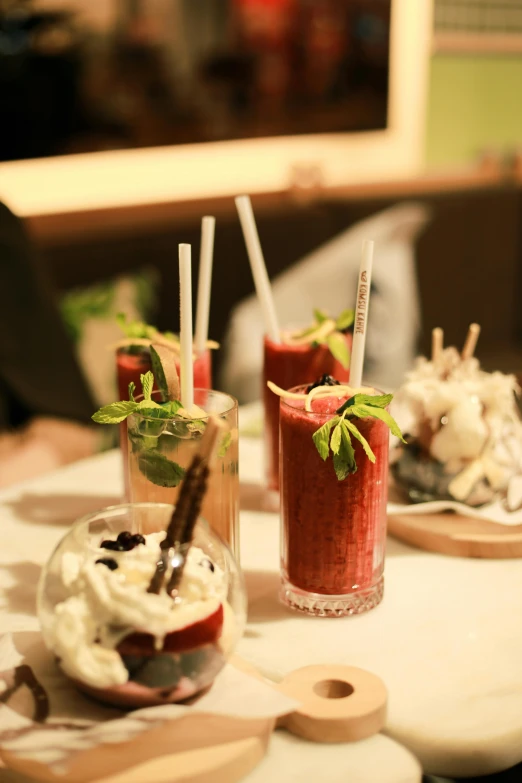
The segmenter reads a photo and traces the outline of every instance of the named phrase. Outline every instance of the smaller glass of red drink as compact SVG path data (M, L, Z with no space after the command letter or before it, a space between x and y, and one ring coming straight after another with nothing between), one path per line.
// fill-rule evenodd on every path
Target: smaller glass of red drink
M340 419L339 409L352 395L334 387L329 395L313 399L310 412L305 409L305 399L282 398L280 402L280 470L282 527L281 540L282 601L290 607L312 615L335 617L362 613L378 605L382 599L386 524L389 436L389 425L380 418L369 416L348 420L367 443L375 459L373 463L357 437L342 443L352 462L351 472L345 471L344 478L338 478L339 470L329 452L331 438L335 438L335 423L325 435L325 454L320 455L313 436L323 426ZM292 393L306 393L306 386L292 389ZM379 416L390 418L382 406L377 412Z

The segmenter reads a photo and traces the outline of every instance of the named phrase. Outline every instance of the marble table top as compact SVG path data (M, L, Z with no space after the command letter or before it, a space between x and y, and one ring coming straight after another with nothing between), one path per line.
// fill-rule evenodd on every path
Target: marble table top
M519 619L522 614L522 562L517 560L489 561L451 558L418 550L388 539L384 602L370 613L353 618L331 619L309 618L291 612L278 603L278 515L261 510L266 503L261 486L261 443L253 438L242 438L240 449L242 561L249 592L249 623L238 651L274 681L300 666L318 663L342 663L363 667L381 676L389 690L389 711L386 733L354 745L330 746L309 745L282 732L276 733L268 758L245 780L304 781L333 781L370 781L406 783L420 780L419 766L406 748L419 759L427 773L451 776L471 776L505 769L522 760L522 640ZM42 562L73 517L118 501L121 486L119 455L113 451L0 493L0 515L3 537L0 576L2 631L25 627L33 609L36 562ZM0 770L0 783L22 783L14 777L3 778Z
M35 590L41 564L45 561L71 521L88 512L119 502L122 485L120 456L118 452L111 452L80 462L51 474L0 492L0 522L2 533L2 545L0 549L0 633L39 629L34 615ZM245 783L315 783L319 780L332 783L421 783L421 767L412 754L397 741L381 734L354 744L320 745L296 738L284 731L276 731L273 736L268 754L258 767L244 779ZM243 559L251 564L250 584L254 587L254 616L246 631L247 643L239 652L247 656L261 627L258 610L260 575L267 574L268 580L262 592L269 592L276 579L276 574L269 572L277 561L277 535L275 515L242 512ZM246 473L259 462L259 443L253 442L253 449L247 448L241 461ZM29 779L9 770L2 769L0 761L0 783L32 783ZM276 645L284 652L286 639ZM260 535L263 544L256 557ZM285 669L285 658L283 654L280 666ZM265 531L263 523L265 516L268 526Z

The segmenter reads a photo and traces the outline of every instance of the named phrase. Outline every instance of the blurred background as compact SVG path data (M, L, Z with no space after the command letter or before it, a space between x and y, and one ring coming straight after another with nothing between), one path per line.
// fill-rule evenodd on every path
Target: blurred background
M522 80L522 0L0 0L0 241L0 295L4 304L0 337L0 428L11 435L38 417L51 416L85 424L96 404L112 395L112 356L104 346L115 338L114 314L121 310L172 331L179 329L177 243L190 242L197 262L202 214L217 215L210 336L224 345L214 358L215 386L224 387L230 379L234 318L254 289L233 199L238 192L251 192L269 273L276 280L312 256L316 264L356 264L362 225L370 226L377 240L375 310L373 333L375 379L393 387L398 375L378 363L396 334L399 349L394 364L402 373L417 351L428 352L432 327L443 326L447 343L461 344L472 320L483 326L478 353L486 368L522 374L522 105L518 98ZM233 388L243 402L253 396L240 388ZM395 289L385 275L394 269ZM346 284L346 306L350 306L351 288ZM53 375L60 391L48 385Z

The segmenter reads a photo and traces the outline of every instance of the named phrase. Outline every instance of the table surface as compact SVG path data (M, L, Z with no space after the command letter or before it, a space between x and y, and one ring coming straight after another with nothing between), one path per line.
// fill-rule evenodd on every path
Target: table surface
M522 635L518 627L522 609L522 564L518 560L488 561L451 558L414 549L388 539L384 602L374 610L358 617L337 619L309 618L289 611L278 602L278 515L261 510L265 499L261 485L261 443L253 438L242 438L240 454L242 562L249 593L249 621L238 652L275 681L300 666L318 663L341 663L363 667L381 676L390 691L387 732L353 745L319 746L277 731L266 759L245 781L253 783L270 778L277 781L359 781L366 783L407 783L420 781L420 769L412 753L420 760L426 772L457 776L484 774L506 768L522 760ZM2 543L0 550L0 626L2 631L35 630L38 626L34 613L35 585L40 567L73 519L85 513L119 501L122 483L119 453L110 452L0 492ZM0 770L0 783L22 783L22 778Z

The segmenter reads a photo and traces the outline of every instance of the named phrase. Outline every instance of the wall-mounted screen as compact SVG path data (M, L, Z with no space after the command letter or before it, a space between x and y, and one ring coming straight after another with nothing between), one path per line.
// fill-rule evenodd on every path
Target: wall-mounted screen
M95 151L127 149L226 140L385 130L388 116L391 0L52 0L14 0L0 6L0 160L7 161Z

